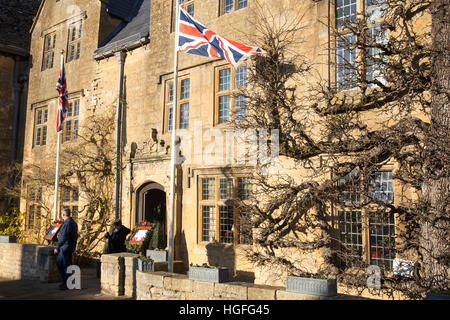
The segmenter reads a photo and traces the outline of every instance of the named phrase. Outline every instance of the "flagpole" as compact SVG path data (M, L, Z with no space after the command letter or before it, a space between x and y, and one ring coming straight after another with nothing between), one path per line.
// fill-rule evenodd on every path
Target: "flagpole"
M175 35L174 46L174 82L173 87L174 93L173 106L171 146L170 184L170 203L169 226L169 234L168 257L168 272L173 272L174 248L174 224L176 207L175 200L175 174L177 154L176 153L176 138L177 116L178 92L178 48L179 26L179 1L175 1L176 3Z
M59 172L60 152L60 141L61 131L58 131L57 136L57 149L56 168L55 188L55 193L54 208L53 213L54 211L53 217L53 221L56 221L57 219L58 205L58 196L59 176Z
M59 174L60 154L60 145L61 131L63 131L58 129L60 128L57 128L57 150L56 163L55 184L55 191L54 204L53 217L53 221L57 221L58 205L58 196L59 178ZM62 71L64 60L64 50L61 50L61 69ZM58 109L59 107L60 99L58 99Z

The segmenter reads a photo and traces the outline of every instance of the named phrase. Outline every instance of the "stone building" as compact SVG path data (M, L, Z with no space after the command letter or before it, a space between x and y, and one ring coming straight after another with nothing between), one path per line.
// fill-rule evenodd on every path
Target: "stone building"
M13 1L2 1L0 4L0 164L2 175L1 179L8 179L9 181L1 181L9 184L13 184L12 176L8 177L3 177L3 172L9 172L8 167L13 164L22 162L23 154L23 146L28 84L28 73L30 65L29 49L30 37L29 30L39 6L40 1L33 0L26 3ZM6 199L0 199L0 213L1 215L7 207Z
M222 60L186 54L179 54L178 93L173 93L174 34L173 30L174 0L43 0L31 30L31 45L32 67L30 72L24 154L25 162L29 164L55 160L57 99L55 85L59 72L59 51L63 48L71 107L65 126L62 147L75 142L77 132L89 114L101 113L115 104L120 93L124 103L122 110L121 142L122 162L119 215L126 226L132 227L144 219L150 220L157 207L169 209L170 145L171 129L176 125L183 143L191 134L195 138L195 131L205 133L201 149L194 149L192 156L177 166L177 182L175 236L176 259L189 263L208 263L229 266L239 278L253 278L260 283L281 283L276 279L269 279L263 271L256 268L243 257L243 250L249 247L248 240L240 236L232 201L238 190L244 194L249 187L247 178L252 167L248 165L225 165L223 161L216 164L203 156L211 150L211 136L219 137L221 133L211 134L211 129L224 133L227 128L227 121L242 112L242 105L232 93L245 81L247 71L245 65L235 69ZM246 33L252 30L251 22L254 15L253 0L184 0L185 8L210 29L230 39L249 44ZM272 1L272 6L283 8L287 15L297 11L309 12L305 16L304 44L300 50L319 66L318 71L323 78L337 75L326 51L330 40L329 28L325 22L331 23L329 1ZM39 215L34 206L36 195L30 200L28 189L24 181L21 211L26 212L26 228L32 228ZM65 200L61 198L61 206L70 205L76 211L82 204L83 194L74 188ZM171 123L173 94L178 94L178 120L176 124ZM394 189L391 168L380 177ZM353 10L365 1L351 0L345 9ZM53 189L47 192L48 207L52 208ZM162 215L160 222L167 227L167 216ZM315 264L313 256L309 263Z

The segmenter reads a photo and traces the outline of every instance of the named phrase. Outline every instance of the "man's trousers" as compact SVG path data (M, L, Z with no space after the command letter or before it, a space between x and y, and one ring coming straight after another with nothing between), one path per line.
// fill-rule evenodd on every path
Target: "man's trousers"
M67 268L71 265L72 265L72 252L69 250L63 250L61 249L58 254L56 261L56 264L63 283L63 284L67 284L67 277L68 279Z

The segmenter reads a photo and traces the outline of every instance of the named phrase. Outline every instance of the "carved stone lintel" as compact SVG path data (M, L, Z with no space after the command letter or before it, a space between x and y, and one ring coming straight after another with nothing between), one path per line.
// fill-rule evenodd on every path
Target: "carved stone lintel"
M134 157L132 158L142 158L149 157L156 154L158 151L158 145L152 141L146 141L138 145L137 143L135 146L134 153Z

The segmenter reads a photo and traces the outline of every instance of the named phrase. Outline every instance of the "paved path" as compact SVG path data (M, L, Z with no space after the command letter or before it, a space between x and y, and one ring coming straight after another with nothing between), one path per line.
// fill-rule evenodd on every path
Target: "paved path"
M81 270L81 290L66 290L62 291L58 289L59 283L43 283L38 281L24 280L10 280L0 278L0 300L134 300L134 299L122 296L120 297L102 294L100 287L100 279L96 277L96 269L92 268ZM347 295L338 295L334 300L367 300L365 298Z
M81 290L68 290L62 291L58 289L59 283L43 283L38 281L22 280L16 280L0 279L0 300L125 300L130 299L125 297L118 297L106 295L101 293L100 284L100 279L96 278L96 269L81 269Z

